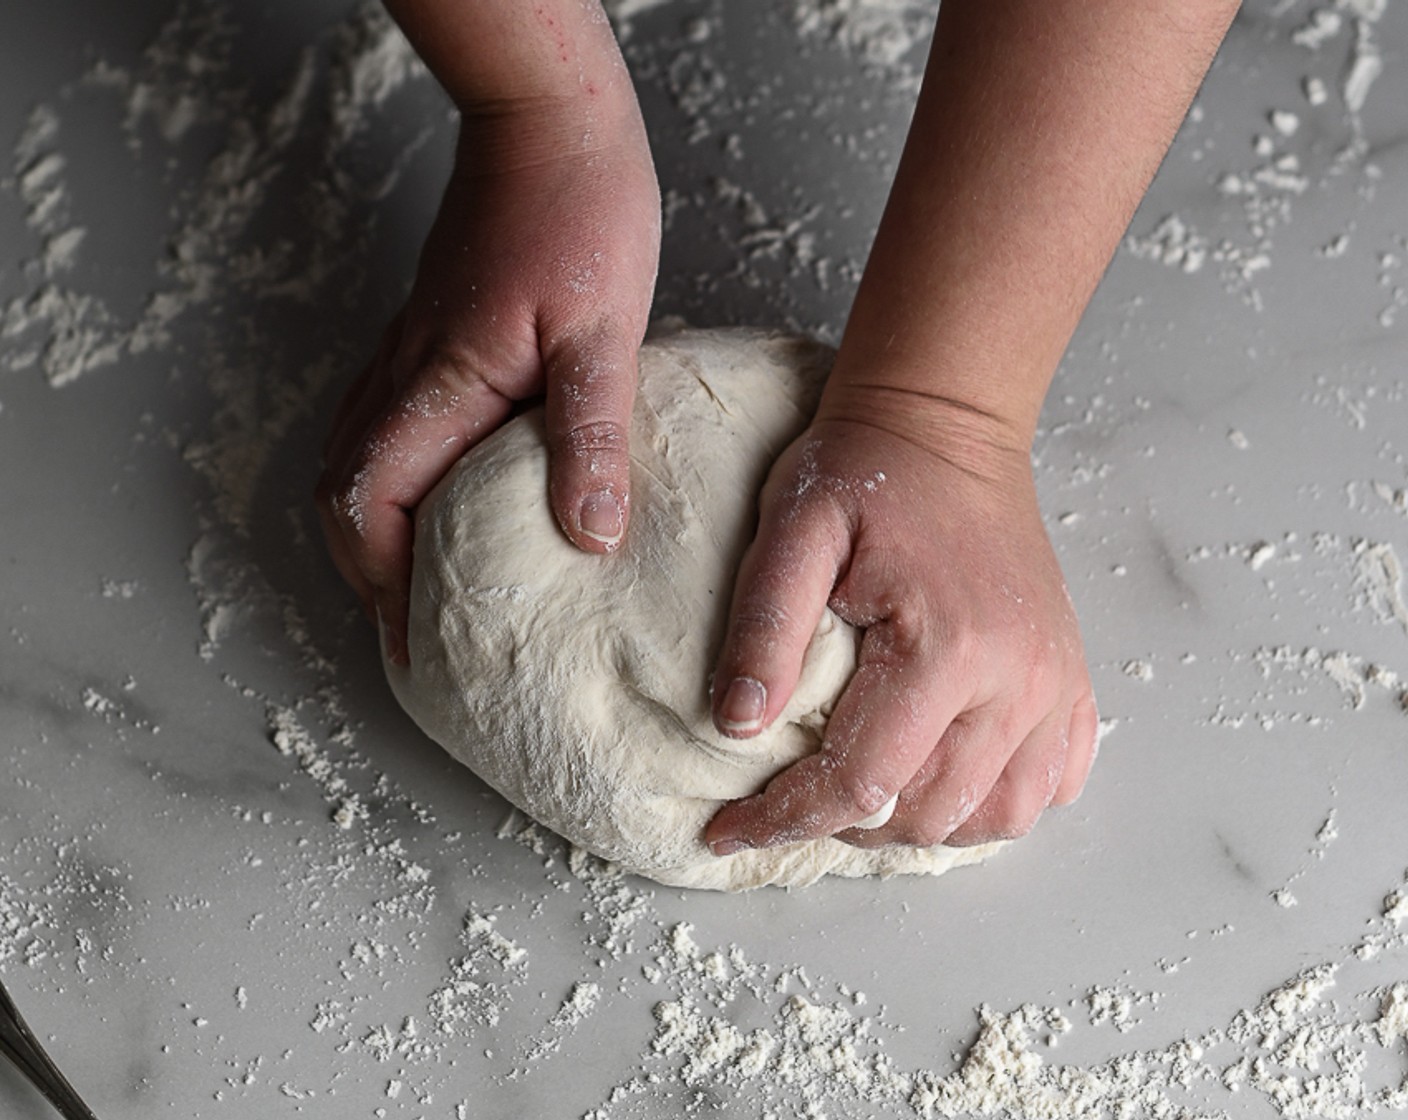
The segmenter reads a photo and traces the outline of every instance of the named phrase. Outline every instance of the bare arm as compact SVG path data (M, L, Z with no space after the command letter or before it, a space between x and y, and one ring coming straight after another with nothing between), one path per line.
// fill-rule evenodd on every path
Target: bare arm
M837 359L814 423L777 463L762 496L758 535L742 565L714 685L714 717L721 731L747 738L777 717L794 688L805 647L826 604L865 631L858 669L829 722L823 750L776 776L764 792L721 809L705 835L718 854L836 834L854 844L964 844L1024 834L1047 806L1077 797L1093 757L1097 717L1075 615L1037 508L1028 454L1041 404L1061 354L1237 8L1230 0L945 0L911 132ZM894 817L882 828L851 828L898 796Z
M599 0L390 0L388 7L460 109L461 125L455 168L420 260L414 289L364 374L346 395L328 440L317 502L334 562L382 627L389 657L405 662L413 510L456 460L506 419L515 401L543 393L550 449L550 501L565 534L584 551L609 552L621 541L629 515L628 425L635 386L637 350L645 329L658 260L659 196L644 130L631 84Z
M946 398L994 418L1014 445L1029 446L1046 389L1073 330L1179 125L1238 4L1225 0L945 0L908 142L849 322L843 360L831 381L828 409L880 387Z
M468 115L489 115L522 106L558 101L563 109L576 110L597 102L610 111L618 106L634 109L635 98L618 46L599 0L386 0L386 7L456 105Z

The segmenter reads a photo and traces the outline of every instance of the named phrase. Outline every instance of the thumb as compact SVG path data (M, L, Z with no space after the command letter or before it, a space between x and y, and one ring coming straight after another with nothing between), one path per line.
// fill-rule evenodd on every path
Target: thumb
M618 330L600 329L579 334L569 334L545 352L546 381L545 420L549 452L549 498L555 517L570 540L584 551L599 553L615 551L623 539L629 517L630 495L629 430L637 379L637 338Z

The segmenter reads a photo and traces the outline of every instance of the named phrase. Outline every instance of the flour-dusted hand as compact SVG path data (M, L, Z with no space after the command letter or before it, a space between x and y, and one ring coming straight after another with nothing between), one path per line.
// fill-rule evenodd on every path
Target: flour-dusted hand
M504 34L503 52L525 54L511 79L540 66L539 94L512 87L498 98L484 92L485 44L500 53L499 36L477 38L480 68L464 78L465 53L437 60L437 39L417 19L442 29L445 9L404 0L397 17L431 46L422 50L463 109L454 171L423 252L412 292L371 363L343 400L328 441L317 501L333 557L342 574L382 624L389 657L404 662L414 508L460 456L505 421L517 401L543 393L550 450L550 505L565 534L585 551L610 551L621 541L629 515L628 426L636 379L636 353L645 330L658 260L660 220L658 188L639 112L608 28L577 0L503 8L495 22L482 6L459 11L460 21L486 20ZM507 33L514 20L524 24L518 39ZM571 64L565 77L555 74L560 60Z
M793 688L805 647L825 605L865 631L857 671L831 716L821 751L776 775L762 793L724 807L705 832L716 853L836 834L854 844L968 844L1026 833L1046 806L1078 795L1093 757L1097 719L1074 613L1038 512L1029 455L1045 393L1072 332L1236 10L1235 0L1129 3L1122 0L955 0L943 3L908 141L816 420L775 466L760 503L760 528L738 576L729 629L714 678L714 723L725 733L744 738L779 715ZM897 794L893 817L875 825Z
M741 567L728 632L715 676L715 720L732 735L749 735L777 716L794 687L808 641L825 606L864 631L857 671L831 716L822 750L776 776L761 795L729 805L715 817L705 837L719 854L836 834L853 844L972 844L1025 834L1048 804L1072 801L1083 785L1095 748L1096 714L1075 615L1037 509L1027 452L992 441L986 421L957 407L899 401L899 406L931 420L919 425L884 407L855 402L847 410L862 422L823 413L777 462L762 495L759 532ZM851 829L899 795L890 822L876 829Z

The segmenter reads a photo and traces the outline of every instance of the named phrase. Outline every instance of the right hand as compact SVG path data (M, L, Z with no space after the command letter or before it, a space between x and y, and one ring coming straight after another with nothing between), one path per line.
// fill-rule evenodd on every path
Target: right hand
M411 296L388 328L371 363L341 401L325 450L316 501L333 560L371 615L381 620L388 657L405 664L414 508L462 455L506 420L515 402L544 393L550 456L550 503L567 538L587 552L609 552L620 542L630 513L628 431L637 375L636 355L647 324L659 253L660 198L644 129L634 102L608 120L599 110L589 117L567 102L547 99L464 117L452 176L422 254Z
M849 335L814 422L775 462L760 498L758 533L740 566L726 638L714 674L714 724L731 738L751 738L778 717L794 690L808 645L826 606L863 632L856 671L834 706L820 749L772 777L762 792L722 807L706 829L705 838L717 855L832 836L860 847L970 845L1025 835L1048 806L1070 803L1079 795L1095 753L1097 717L1076 616L1038 508L1027 439L996 418L950 401L846 383L849 369L884 380L883 343ZM878 828L855 826L893 801L893 816Z

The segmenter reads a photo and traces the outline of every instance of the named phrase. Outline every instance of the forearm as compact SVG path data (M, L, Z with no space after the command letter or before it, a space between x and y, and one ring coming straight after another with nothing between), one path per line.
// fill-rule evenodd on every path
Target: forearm
M922 425L914 394L954 404L974 416L990 418L1003 442L1028 445L1053 371L1130 218L1170 142L1235 11L1233 0L945 0L911 131L822 408L840 416L887 397Z
M548 96L590 95L589 88L601 84L603 64L614 63L619 70L619 54L599 0L390 0L385 0L387 9L455 101L460 106Z
M630 79L599 0L384 0L389 11L460 110L467 123L529 118L548 124L558 121L575 132L571 140L591 144L608 143L620 127L638 127L638 110ZM552 127L544 128L544 141L552 144ZM599 123L602 135L584 134ZM534 159L531 153L517 152L518 158ZM516 144L517 135L505 139Z

